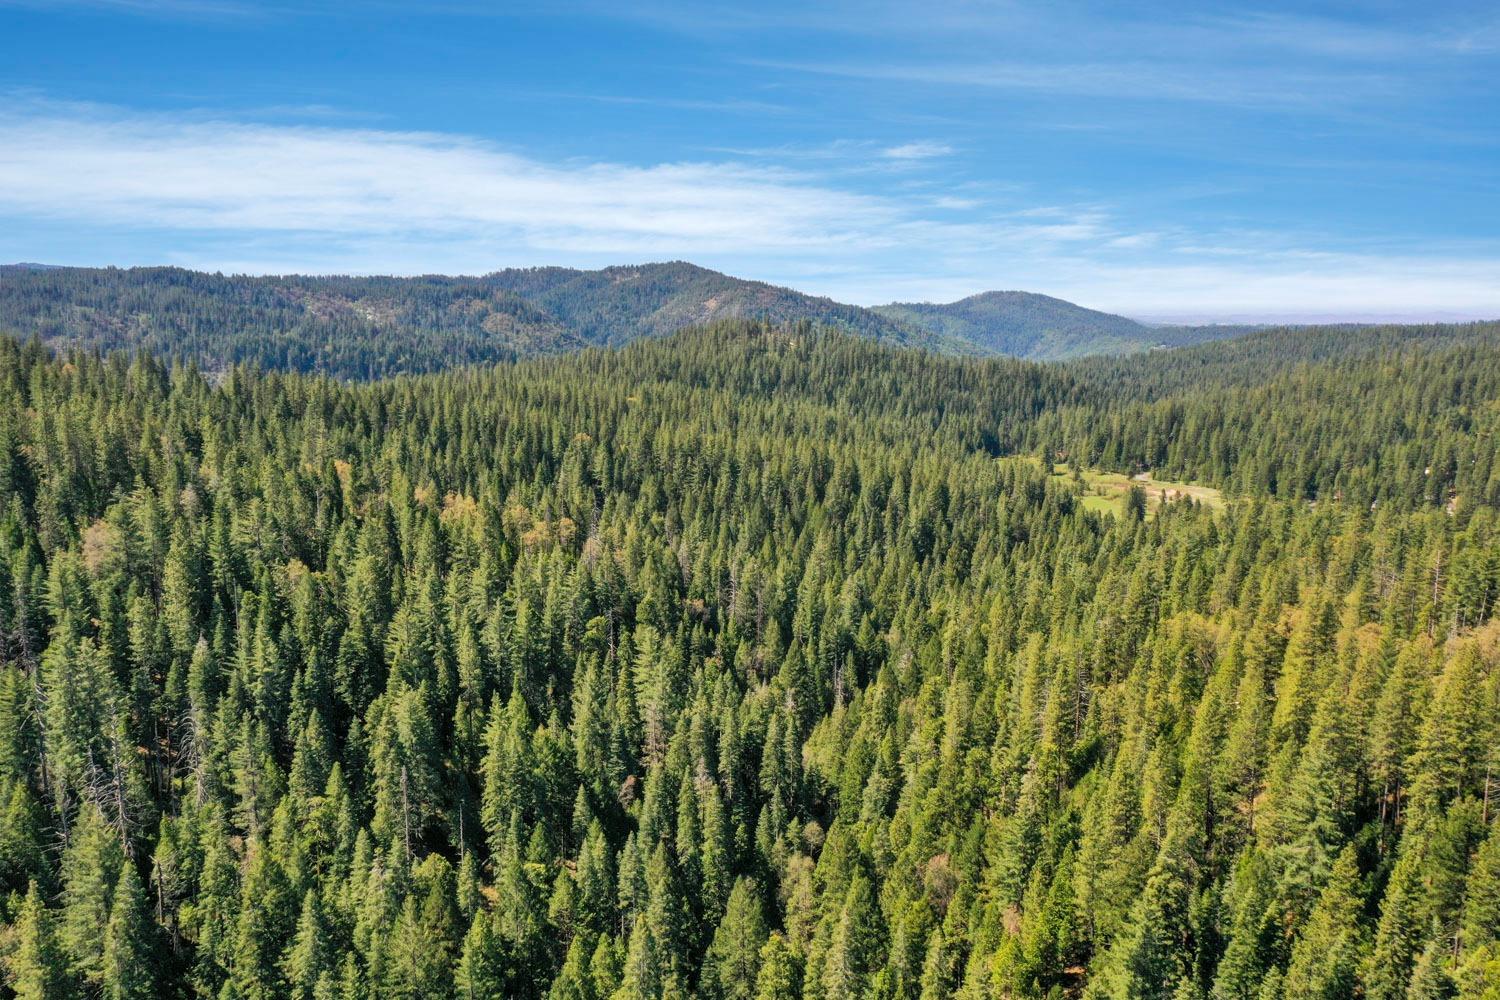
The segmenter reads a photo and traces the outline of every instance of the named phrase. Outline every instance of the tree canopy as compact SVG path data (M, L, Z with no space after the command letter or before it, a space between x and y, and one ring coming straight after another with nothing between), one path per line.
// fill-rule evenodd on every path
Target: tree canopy
M1500 470L1495 460L1500 348L1479 327L1390 336L1265 364L1256 338L1115 362L1062 366L939 357L812 327L733 322L606 350L359 383L237 366L215 379L157 359L0 341L0 950L14 996L293 998L426 997L649 998L1113 998L1494 997L1500 988L1500 623ZM1053 463L1170 473L1223 488L1223 510L1184 499L1118 516L1093 511Z

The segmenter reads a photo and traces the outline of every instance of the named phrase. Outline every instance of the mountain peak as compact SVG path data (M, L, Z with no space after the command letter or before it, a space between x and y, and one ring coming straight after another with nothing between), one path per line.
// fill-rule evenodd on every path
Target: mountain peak
M299 355L283 363L353 377L445 367L458 360L482 361L596 345L612 346L722 319L761 319L776 323L804 321L838 327L883 342L960 354L1002 354L1038 360L1142 352L1160 343L1163 333L1124 317L1091 310L1049 296L1017 290L989 290L949 304L900 303L868 309L760 281L739 278L675 259L586 270L555 266L506 269L478 277L266 276L209 274L174 267L74 268L28 264L0 265L0 327L52 341L108 349L145 347L166 354L193 353L213 367L250 357L253 343L290 337L343 345L339 351Z
M876 308L882 315L917 325L937 335L970 343L982 351L1039 360L1055 360L1085 355L1133 353L1150 349L1157 342L1152 329L1125 317L1086 308L1064 300L1037 293L1014 290L988 290L951 303L894 303Z

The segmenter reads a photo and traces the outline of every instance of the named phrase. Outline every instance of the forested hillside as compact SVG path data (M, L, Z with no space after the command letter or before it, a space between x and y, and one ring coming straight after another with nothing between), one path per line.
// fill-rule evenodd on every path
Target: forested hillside
M1233 492L1309 500L1343 500L1357 503L1500 504L1500 483L1494 463L1500 423L1500 373L1491 362L1500 336L1500 323L1422 327L1335 327L1276 331L1138 360L1092 359L1067 368L1078 404L1052 408L1036 422L1036 438L1079 462L1131 470L1154 469L1174 477L1213 482Z
M504 270L478 277L224 276L171 268L67 268L29 264L0 266L0 330L62 349L147 350L160 357L191 360L212 373L244 362L282 371L311 372L351 380L430 372L465 364L491 363L597 345L618 346L639 338L665 336L690 326L733 318L829 325L878 341L963 355L1001 355L1043 360L1126 353L1241 335L1249 328L1148 327L1131 320L1028 293L986 293L949 306L897 305L868 309L724 274L680 261L589 270L549 267Z
M583 346L585 342L554 317L512 293L471 278L248 277L201 273L177 268L0 268L0 328L62 348L79 347L108 351L143 349L161 357L189 359L214 372L243 362L286 371L316 372L348 379L364 379L399 373L420 373L468 363L489 362Z
M1177 347L1242 337L1261 328L1242 325L1149 325L1125 317L1086 308L1050 296L1020 291L989 291L949 303L894 303L873 308L881 315L931 333L944 343L970 345L970 353L994 354L1040 361L1058 361L1084 357L1131 355L1162 348Z
M65 268L22 265L0 267L0 331L39 338L52 347L148 351L160 357L190 360L213 373L243 362L277 370L325 374L348 381L429 372L466 364L494 362L665 335L698 323L733 317L822 322L886 342L937 347L956 353L992 353L988 348L880 316L872 311L677 262L586 271L557 268L514 269L477 277L222 276L173 268Z
M754 318L772 322L807 321L830 325L889 343L938 347L958 353L993 353L982 345L883 316L879 312L759 282L740 279L680 261L668 263L611 267L593 271L556 268L509 269L486 276L486 281L521 295L557 315L589 343L618 345L643 337L667 335L688 326L731 318Z
M990 353L1040 360L1056 360L1092 354L1127 354L1146 350L1160 343L1152 328L1127 318L1084 308L1046 295L1015 291L991 291L946 304L920 303L896 303L876 308L882 314L952 338L980 345Z
M726 323L625 347L366 383L236 368L217 381L155 360L0 344L0 954L17 997L545 997L552 1000L1063 997L1246 1000L1500 996L1500 465L1495 461L1500 352L1492 327L1397 332L1365 345L1328 330L1274 362L1278 336L1071 367L933 356L813 327ZM1130 470L1147 463L1223 486L1228 507L1128 504L1121 518L1090 512L1052 460Z

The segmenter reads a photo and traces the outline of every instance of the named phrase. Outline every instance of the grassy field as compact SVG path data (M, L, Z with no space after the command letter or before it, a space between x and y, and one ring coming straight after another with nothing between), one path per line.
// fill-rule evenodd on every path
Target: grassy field
M1147 472L1131 476L1121 473L1087 469L1081 471L1076 481L1085 508L1096 512L1123 515L1131 485L1139 485L1146 493L1148 513L1153 513L1164 503L1189 498L1215 509L1225 509L1227 502L1219 490L1201 485L1156 479ZM1052 477L1059 482L1075 482L1075 477L1066 464L1057 464L1052 467ZM1029 456L1015 456L1001 460L1025 462L1036 468L1038 460Z
M1223 509L1227 504L1220 491L1211 487L1156 479L1148 473L1141 473L1133 477L1120 473L1086 469L1079 474L1078 481L1084 506L1088 509L1120 515L1124 513L1127 496L1132 485L1140 486L1146 494L1148 512L1153 512L1164 503L1189 498L1216 509ZM1058 464L1053 467L1053 477L1059 480L1074 481L1074 476L1065 464Z

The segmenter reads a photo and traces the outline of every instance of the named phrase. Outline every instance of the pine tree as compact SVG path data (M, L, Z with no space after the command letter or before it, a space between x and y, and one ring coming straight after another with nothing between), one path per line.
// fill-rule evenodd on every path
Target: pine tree
M122 867L111 905L111 911L103 942L103 992L107 1000L148 1000L158 995L154 926L145 900L140 880L132 863L126 863Z
M1285 802L1277 808L1276 831L1282 840L1275 855L1280 871L1278 896L1282 906L1298 921L1309 911L1325 883L1351 824L1357 753L1342 696L1332 690L1322 697L1313 716L1307 744L1285 793Z
M498 863L496 882L498 901L495 912L496 932L510 958L511 973L507 991L514 996L529 995L550 978L552 961L545 905L537 888L527 873L519 855L519 823L513 820L505 851Z
M1500 831L1492 824L1489 834L1475 856L1471 873L1467 881L1467 893L1462 928L1464 947L1478 949L1500 942Z
M1415 965L1407 992L1408 1000L1452 1000L1457 991L1450 972L1451 956L1443 943L1435 939L1430 941Z
M441 777L436 733L429 710L430 692L424 682L420 687L396 686L381 699L379 708L371 713L379 720L372 733L372 759L374 766L375 808L372 831L385 842L396 845L407 859L413 859L423 845L428 827L436 819L441 803Z
M336 970L335 956L318 892L315 887L305 894L295 936L284 963L285 975L290 987L293 1000L319 1000L320 995L328 991Z
M667 976L662 955L650 924L644 914L636 918L630 937L620 985L612 994L612 1000L654 1000L662 994Z
M457 911L452 896L451 878L441 857L434 855L425 861L418 873L416 890L407 896L388 943L386 977L390 996L417 1000L425 997L451 995L454 988L454 966Z
M592 935L584 934L573 938L570 942L561 968L552 982L547 994L547 1000L599 1000L590 966L594 945Z
M281 995L285 989L281 960L293 937L296 927L294 894L286 876L266 844L252 845L242 886L238 914L230 957L230 986L247 1000L260 1000Z
M700 988L703 996L722 1000L752 1000L761 963L761 951L769 936L758 888L747 878L742 876L735 881L725 914L718 926L704 960Z
M62 862L63 904L58 929L58 940L75 976L97 987L102 986L104 975L104 945L114 893L121 879L121 869L125 862L117 837L96 809L86 806L80 812Z
M576 871L577 889L575 896L575 919L578 926L596 933L605 933L613 929L615 912L615 881L611 867L612 857L601 825L595 820L591 824L578 854Z
M66 959L57 940L53 916L43 903L36 884L32 881L14 925L15 937L14 948L6 959L11 985L17 1000L60 1000L73 994L65 972Z
M1402 854L1398 859L1385 894L1373 949L1364 976L1366 995L1375 1000L1403 1000L1413 967L1426 945L1426 930L1421 918L1420 897L1424 851L1417 844L1403 844Z
M702 886L702 920L706 926L717 923L725 912L737 882L733 875L733 847L727 818L716 786L710 785L703 797L703 824L699 864Z
M645 917L651 935L650 944L651 961L659 963L659 977L664 978L668 973L677 972L690 947L690 918L688 908L680 890L678 874L665 844L658 843L647 866L646 877L648 896Z
M595 996L603 1000L613 996L620 987L623 979L623 961L618 939L607 935L601 935L590 960L589 970Z
M506 966L503 945L494 929L494 921L489 913L481 910L475 913L465 938L455 976L455 994L465 1000L473 1000L504 995L507 982Z
M878 911L875 906L868 881L861 875L856 875L850 883L828 950L821 977L824 994L829 1000L854 1000L865 995L870 977L883 961Z
M1464 644L1448 659L1438 680L1434 700L1424 720L1412 758L1412 795L1415 807L1433 810L1465 792L1478 792L1483 776L1479 766L1485 759L1493 706L1485 696L1485 668L1473 644Z
M754 996L755 1000L798 1000L801 996L801 979L796 961L790 950L784 937L778 933L772 933L760 953L760 971L756 979Z
M1360 985L1359 973L1365 957L1366 937L1358 921L1362 906L1356 850L1352 845L1343 849L1334 865L1328 882L1295 944L1282 987L1284 1000L1325 1000L1356 995Z
M1098 980L1089 982L1089 996L1105 1000L1171 1000L1183 980L1187 957L1176 945L1183 934L1186 901L1181 884L1173 874L1158 870L1148 881L1143 894L1133 909L1127 928L1111 949Z

